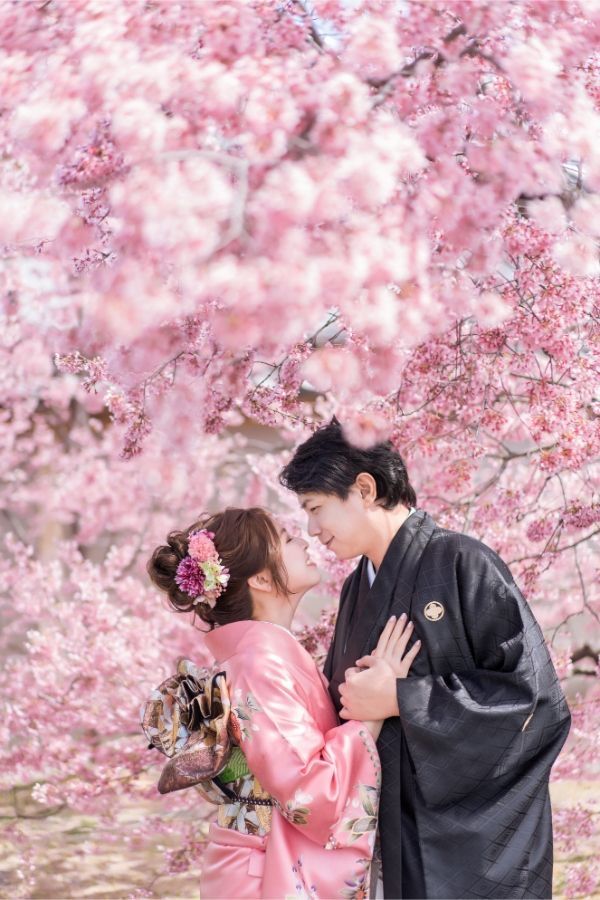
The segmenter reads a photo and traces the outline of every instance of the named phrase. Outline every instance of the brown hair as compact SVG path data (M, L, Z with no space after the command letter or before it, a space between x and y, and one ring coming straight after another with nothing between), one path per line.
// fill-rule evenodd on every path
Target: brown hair
M147 564L147 571L154 584L167 594L173 609L182 612L193 612L211 627L253 618L253 606L247 579L264 570L270 571L276 589L284 595L287 591L287 574L281 557L279 533L273 520L265 510L257 507L245 509L231 507L213 515L205 515L184 530L169 533L166 544L156 547ZM189 536L202 528L214 533L214 543L224 566L228 568L230 576L228 584L212 609L207 603L193 604L193 599L178 587L174 577L179 563L187 554Z

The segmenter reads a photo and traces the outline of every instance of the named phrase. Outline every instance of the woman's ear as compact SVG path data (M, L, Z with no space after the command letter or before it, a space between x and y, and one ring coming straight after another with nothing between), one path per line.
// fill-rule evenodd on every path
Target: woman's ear
M271 592L273 585L271 575L267 570L263 570L263 571L249 577L248 580L248 585L252 590L264 592Z
M358 490L363 501L366 506L372 505L377 500L377 488L375 480L371 474L362 472L358 475L355 481L355 485Z

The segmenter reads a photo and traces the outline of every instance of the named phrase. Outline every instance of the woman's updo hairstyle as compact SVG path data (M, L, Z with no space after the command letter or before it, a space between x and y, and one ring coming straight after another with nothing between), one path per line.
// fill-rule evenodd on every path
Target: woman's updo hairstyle
M255 507L246 509L228 508L213 515L205 515L184 530L171 532L167 538L167 544L156 547L147 565L147 571L153 583L166 594L173 608L180 612L193 612L211 627L254 618L248 579L264 570L269 571L276 589L282 594L286 593L287 574L281 557L279 533L273 520L265 510ZM218 598L213 609L206 603L193 604L193 599L176 584L175 577L178 565L187 554L189 537L192 533L204 529L214 533L214 543L223 564L229 571L229 581L225 590Z

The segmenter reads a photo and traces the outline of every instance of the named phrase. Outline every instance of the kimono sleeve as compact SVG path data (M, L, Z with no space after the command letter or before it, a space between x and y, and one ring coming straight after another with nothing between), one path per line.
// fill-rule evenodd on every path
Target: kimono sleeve
M442 806L458 803L484 783L497 778L497 786L513 784L525 775L532 764L549 771L568 733L570 714L540 629L504 562L488 548L473 547L459 553L455 562L456 584L464 632L470 647L474 666L465 661L464 669L441 675L432 674L397 680L397 697L400 717L419 787L428 806Z
M273 657L261 659L260 670L240 674L233 683L232 710L240 725L241 745L251 772L274 799L280 812L294 826L319 845L331 848L353 845L371 857L375 834L379 801L380 767L376 744L363 722L350 721L323 733L315 721L302 688L306 680L289 662ZM319 681L314 690L324 690Z

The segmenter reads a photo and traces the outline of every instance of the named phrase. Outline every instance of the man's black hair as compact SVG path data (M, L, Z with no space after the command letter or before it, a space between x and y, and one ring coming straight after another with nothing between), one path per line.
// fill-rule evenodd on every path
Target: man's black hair
M400 455L390 441L378 443L366 449L360 449L350 444L345 438L342 427L334 417L330 423L317 429L312 436L297 448L292 458L280 473L279 480L282 485L296 493L318 492L336 496L344 500L348 497L350 489L356 478L362 472L370 473L376 482L377 498L384 509L391 509L401 503L408 507L417 505L416 494L408 478L406 467Z

